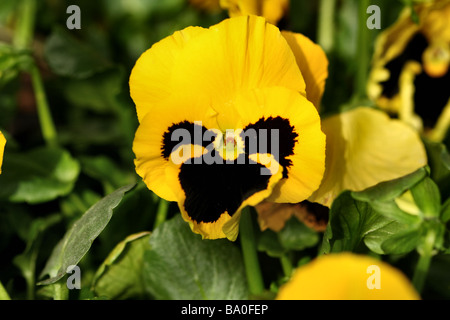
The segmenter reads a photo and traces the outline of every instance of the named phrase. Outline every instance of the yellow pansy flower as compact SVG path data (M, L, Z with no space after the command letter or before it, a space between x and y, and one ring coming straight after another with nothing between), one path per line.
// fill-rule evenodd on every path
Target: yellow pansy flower
M411 17L411 8L405 9L399 17L397 22L380 34L376 43L373 64L368 85L368 94L380 107L412 126L432 140L441 141L445 138L450 122L450 93L448 89L450 85L450 0L438 0L420 4L414 7L419 21L415 23Z
M130 76L130 94L135 103L139 122L133 146L136 170L150 189L166 200L177 201L182 215L194 231L209 239L221 238L236 239L241 210L248 205L253 206L265 199L272 201L296 203L308 198L319 185L324 171L325 137L320 128L320 120L317 110L307 98L307 87L292 50L278 28L258 16L241 16L229 19L209 28L189 27L155 44L139 58Z
M231 18L232 17L243 15L257 15L266 18L268 22L276 25L282 17L286 15L289 9L289 0L220 0L220 4L223 9L227 9Z
M406 276L399 270L387 263L368 256L349 253L337 253L318 257L307 264L298 268L293 274L290 280L280 288L276 300L419 300L420 297Z
M1 175L1 170L3 159L4 152L4 148L6 143L6 140L1 131L0 133L0 173Z

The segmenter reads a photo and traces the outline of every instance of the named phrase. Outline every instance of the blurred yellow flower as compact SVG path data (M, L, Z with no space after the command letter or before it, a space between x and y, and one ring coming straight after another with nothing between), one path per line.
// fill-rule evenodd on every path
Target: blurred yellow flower
M1 175L1 170L3 159L4 152L4 148L6 143L6 140L1 131L0 133L0 173Z
M220 4L222 8L228 10L230 17L233 17L243 15L255 15L264 17L270 23L276 25L282 17L286 15L289 9L289 0L220 0Z
M419 300L420 297L406 276L400 271L387 263L368 256L346 253L337 253L318 257L307 264L298 268L293 274L290 280L279 289L276 300Z
M320 187L308 200L329 207L338 195L345 190L360 191L385 181L396 179L413 172L427 164L427 157L425 149L418 133L403 122L395 119L390 119L385 112L367 107L360 107L323 119L322 128L327 137L326 152L326 170Z
M414 127L429 138L436 141L442 141L446 134L450 123L450 74L449 70L450 62L450 0L438 0L424 3L414 6L420 23L415 23L411 17L411 8L405 9L399 17L397 22L380 34L376 43L373 64L368 85L368 94L380 107Z
M135 103L139 122L133 146L136 170L150 189L166 200L177 201L183 217L190 225L193 231L211 239L220 238L237 239L240 211L247 205L253 206L266 199L278 202L299 202L309 197L319 185L323 175L325 159L325 137L320 128L320 120L317 110L307 98L306 90L314 77L304 79L291 49L277 27L256 16L241 16L228 19L208 29L189 27L157 43L139 58L130 76L130 93ZM260 145L253 149L256 141L262 141L264 130L267 134L265 151ZM276 136L276 141L271 140L272 131Z

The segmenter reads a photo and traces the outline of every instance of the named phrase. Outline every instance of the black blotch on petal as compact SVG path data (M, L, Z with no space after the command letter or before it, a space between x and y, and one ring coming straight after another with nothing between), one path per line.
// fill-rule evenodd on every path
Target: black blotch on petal
M414 82L415 88L414 102L415 108L415 112L422 118L424 127L433 128L437 121L448 101L450 97L450 71L443 76L438 78L429 77L426 72L422 72L416 77Z
M183 142L183 144L196 144L206 147L215 139L211 139L211 141L203 141L205 131L209 131L205 127L188 121L184 121L173 125L167 129L167 130L163 135L161 150L161 155L166 159L168 159L170 155L174 150L176 146ZM180 137L179 140L175 140L174 133L178 129L186 130L186 134L189 138L189 140L183 141Z
M422 54L428 45L428 41L422 33L416 33L409 42L406 46L401 54L397 57L388 62L385 67L390 73L389 79L383 82L380 82L383 88L382 95L388 98L392 98L399 93L399 81L401 73L407 61L414 61L421 62L422 58Z
M232 163L214 164L207 164L202 159L201 164L195 164L195 158L189 163L182 164L180 169L179 178L181 186L185 193L186 197L184 205L186 211L193 221L200 222L216 222L225 211L231 216L234 214L243 202L257 192L267 189L270 175L261 175L261 170L263 166L249 159L246 154L242 154Z
M415 77L414 84L415 89L414 96L414 112L420 116L423 121L424 127L432 128L436 123L450 97L448 88L450 88L450 72L441 77L437 78L430 77L424 70ZM383 88L382 95L388 98L392 98L399 93L399 81L401 73L407 61L415 61L422 64L422 55L428 45L428 41L421 32L414 35L403 51L399 56L387 63L385 67L389 70L390 76L388 80L380 83Z
M298 134L288 120L279 116L277 117L261 118L256 122L247 126L241 135L245 134L245 149L248 154L257 153L269 153L273 155L278 162L283 168L283 178L288 178L288 168L292 165L292 161L286 158L294 154L295 143L297 142ZM278 142L278 150L272 149L275 147L272 143L271 133L271 129L278 129L278 136L276 141ZM262 150L258 142L261 141L262 135L262 130L266 130L267 150ZM251 144L257 145L256 152L252 152ZM248 134L255 131L256 135ZM254 131L250 131L250 129L254 129Z

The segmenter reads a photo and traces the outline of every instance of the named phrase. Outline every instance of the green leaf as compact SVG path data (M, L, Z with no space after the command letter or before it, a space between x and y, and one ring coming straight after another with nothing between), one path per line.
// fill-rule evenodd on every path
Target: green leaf
M67 267L78 264L78 263L88 251L92 243L107 225L111 218L113 213L113 209L120 203L126 192L130 191L136 184L131 184L118 189L95 204L78 220L74 223L54 249L40 277L41 278L48 274L50 278L40 282L39 285L45 285L55 283L66 274Z
M181 300L186 299L190 300L209 299L225 300L232 299L239 300L248 298L247 282L241 253L234 243L224 239L214 240L202 240L201 236L192 232L187 222L183 221L179 214L173 218L161 224L153 233L150 238L151 250L147 251L144 257L144 280L148 290L156 299Z
M416 225L420 223L421 219L418 215L411 214L406 212L402 210L394 200L387 201L374 201L370 202L371 207L376 211L381 214L390 219L392 219L401 223L412 225Z
M11 299L4 287L2 283L0 281L0 300L11 300Z
M450 196L450 155L445 145L441 143L431 142L425 139L424 143L427 153L428 163L430 167L430 177L438 186L440 190L442 198L445 199Z
M144 232L136 234L130 235L116 246L97 271L93 280L92 289L98 297L106 297L109 299L119 299L142 298L145 293L145 288L142 279L143 259L145 251L150 250L149 238L151 233L147 232Z
M0 85L3 85L18 76L19 72L29 67L31 63L32 59L29 52L25 50L18 50L10 45L0 42Z
M66 77L82 79L87 78L97 73L105 70L113 66L109 60L92 47L73 37L71 33L60 27L53 30L45 45L44 52L45 57L50 67L55 74Z
M61 221L62 216L58 214L54 214L44 217L40 217L33 220L27 229L27 236L26 247L23 253L14 257L13 262L20 270L26 282L27 286L28 299L33 299L34 297L36 265L39 251L42 243L43 235L47 229Z
M364 249L363 244L376 253L380 254L385 253L381 246L383 242L399 233L411 228L409 224L401 223L385 216L375 211L369 203L357 200L352 197L353 192L345 191L334 201L330 211L330 219L324 237L322 248L322 252L326 253L331 252L350 251L357 252Z
M40 203L52 200L70 193L78 177L80 169L79 163L64 149L44 147L41 147L28 152L16 154L11 152L5 152L2 173L0 176L0 199L7 199L13 202L26 202L31 204Z
M352 197L358 200L368 202L374 202L376 201L381 202L394 199L402 194L424 178L428 175L427 168L421 168L416 171L403 177L396 179L380 183L374 186L359 192L352 192Z
M304 224L295 217L293 217L287 221L285 226L278 234L278 236L281 246L289 250L303 250L315 246L319 241L319 234L315 231Z
M65 96L69 102L75 106L92 110L99 113L113 113L118 103L117 96L121 91L123 86L124 74L123 69L117 68L110 68L105 71L100 72L87 78L79 79L68 79L64 83L62 89Z
M281 244L277 233L269 229L260 233L258 237L257 244L257 250L264 252L271 257L279 258L283 256L286 250Z
M305 225L295 217L293 217L287 221L283 229L278 232L275 232L270 229L260 233L258 237L258 251L266 252L270 256L280 258L287 252L291 250L300 251L315 246L319 241L319 234L315 231Z
M447 223L450 219L450 198L448 198L444 203L442 206L441 213L441 220L443 223Z
M415 201L416 205L418 206L424 217L428 218L435 217L439 217L441 208L441 199L439 189L437 185L428 177L427 177L411 188L411 192Z
M421 231L419 227L394 234L383 242L382 241L381 248L385 254L403 254L408 253L415 249L418 246L421 235Z
M383 243L388 240L397 235L403 233L410 231L411 227L408 225L402 224L396 221L392 221L379 228L365 235L364 240L365 245L372 251L378 254L386 254L391 253L384 250L389 248L383 247Z
M127 174L122 170L118 166L113 160L108 157L104 156L97 156L93 157L89 156L80 157L81 168L82 172L94 179L100 181L103 185L105 192L109 193L116 189L120 186L128 184L134 182L134 175Z

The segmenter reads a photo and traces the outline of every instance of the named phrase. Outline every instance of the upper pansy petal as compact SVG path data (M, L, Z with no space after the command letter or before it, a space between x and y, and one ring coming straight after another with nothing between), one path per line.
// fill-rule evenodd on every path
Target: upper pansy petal
M130 94L136 106L138 120L141 121L150 110L154 104L166 99L176 92L171 84L172 75L178 71L173 68L174 62L184 46L193 38L206 31L207 29L196 27L189 27L175 33L171 36L167 37L156 43L149 49L140 56L132 70L129 81L130 89Z
M250 16L244 16L236 18L227 19L187 43L174 62L174 71L171 83L173 89L183 94L194 94L204 99L204 105L210 105L214 102L215 107L224 109L237 93L257 88L275 86L283 86L299 92L305 95L305 83L291 50L285 39L281 35L279 29L268 23L262 17Z
M307 37L301 34L295 33L288 31L282 31L282 34L287 41L293 52L296 58L296 61L304 78L306 85L306 94L308 99L315 105L318 110L320 110L320 102L325 89L326 80L328 76L328 60L324 51L318 44L316 44Z
M325 119L322 123L322 128L327 137L326 148L326 167L323 181L320 186L308 200L330 207L333 200L344 190L360 191L384 181L395 179L417 170L427 164L427 158L424 146L417 132L401 121L390 119L384 112L366 107L359 107Z

